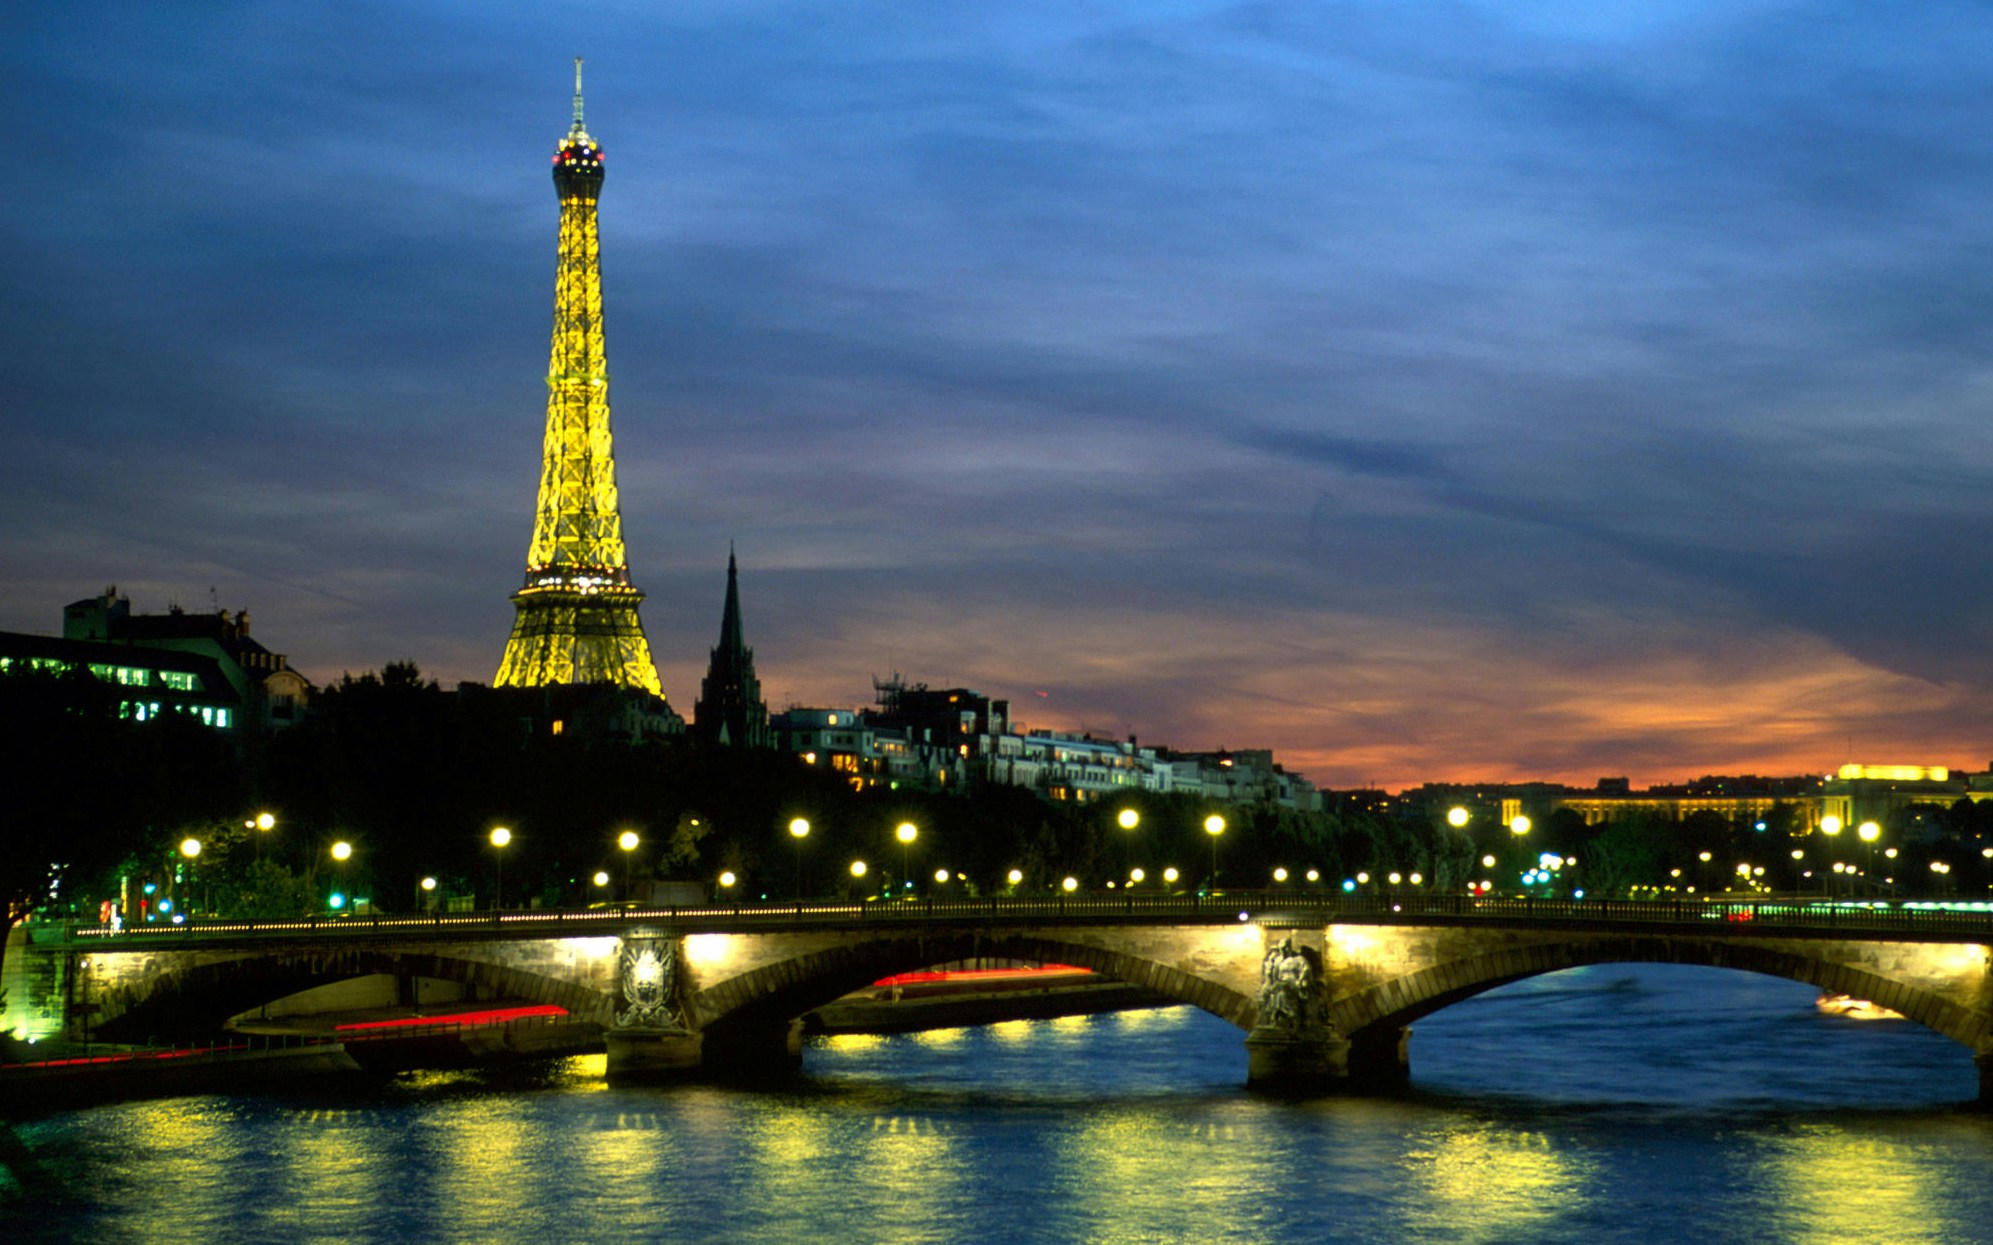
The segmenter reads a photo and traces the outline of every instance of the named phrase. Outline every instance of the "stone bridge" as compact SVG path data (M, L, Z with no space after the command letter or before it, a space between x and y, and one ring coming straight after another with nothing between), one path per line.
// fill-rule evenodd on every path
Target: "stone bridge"
M1386 904L1234 895L1219 901L988 901L881 908L842 906L533 914L278 925L216 924L187 931L52 931L33 938L27 953L54 970L40 974L69 1035L128 1041L200 1033L307 988L378 973L394 978L407 1002L441 982L462 997L522 999L554 1004L605 1029L613 1078L793 1067L799 1016L882 977L976 956L1076 964L1208 1011L1244 1030L1250 1082L1275 1089L1381 1086L1406 1077L1410 1026L1421 1017L1498 985L1579 965L1661 961L1759 972L1874 1001L1962 1044L1977 1061L1981 1100L1993 1104L1993 924L1988 914L1890 913L1623 903L1548 904L1442 898Z

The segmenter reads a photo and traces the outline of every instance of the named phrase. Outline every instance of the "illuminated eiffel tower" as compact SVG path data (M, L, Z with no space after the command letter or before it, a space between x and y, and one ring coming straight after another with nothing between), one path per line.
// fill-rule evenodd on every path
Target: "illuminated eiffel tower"
M580 57L576 59L573 125L553 158L553 178L561 206L544 455L535 524L523 587L512 595L517 617L495 681L498 686L607 683L663 695L637 609L645 595L631 585L622 533L612 449L602 314L597 207L603 177L603 151L584 128Z

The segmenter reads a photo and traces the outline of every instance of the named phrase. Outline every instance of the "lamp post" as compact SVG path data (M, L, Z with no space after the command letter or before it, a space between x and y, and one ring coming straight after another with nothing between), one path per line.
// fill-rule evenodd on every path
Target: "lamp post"
M1116 823L1124 833L1121 837L1123 873L1126 873L1131 863L1131 853L1130 841L1141 820L1139 811L1131 806L1120 810L1116 817Z
M1207 816L1202 826L1210 839L1212 864L1208 890L1215 891L1218 880L1217 851L1218 840L1227 827L1224 818L1216 813Z
M418 885L418 907L420 911L431 912L434 908L434 892L437 886L437 879L433 876L423 876Z
M624 855L624 878L623 899L626 904L633 902L632 862L634 853L642 840L634 830L625 830L619 835L617 843Z
M902 892L911 888L912 881L910 870L910 848L918 836L918 828L912 822L902 822L896 827L895 836L901 845L902 861L902 870L900 876Z
M1881 826L1871 819L1861 823L1857 828L1857 835L1864 844L1866 851L1865 872L1864 876L1869 890L1874 893L1876 889L1873 877L1874 846L1881 833Z
M264 811L245 822L245 828L251 831L256 847L256 860L260 862L263 854L263 837L274 828L277 819L270 812Z
M512 834L508 827L498 826L491 830L489 840L494 849L494 857L496 865L494 900L494 912L502 911L502 879L503 849L511 842Z
M799 903L803 899L804 887L803 862L802 852L803 843L810 831L810 824L806 818L798 817L791 820L788 826L788 831L795 843L796 857L796 897Z
M347 863L353 855L353 846L348 840L337 840L329 846L329 855L337 867L336 876L340 892L347 896L349 903L352 897L347 868Z
M181 841L178 851L186 862L185 869L187 880L187 893L188 901L183 903L182 907L188 910L186 914L191 920L193 914L191 901L194 872L192 867L193 861L201 854L202 844L198 839L190 836Z

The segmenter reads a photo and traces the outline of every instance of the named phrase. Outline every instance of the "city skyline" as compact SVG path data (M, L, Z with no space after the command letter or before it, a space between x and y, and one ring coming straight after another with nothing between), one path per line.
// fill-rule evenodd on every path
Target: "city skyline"
M770 704L848 705L879 674L1007 696L1022 722L1199 749L1266 747L1321 786L1829 771L1846 760L1984 765L1993 751L1993 664L1986 655L1988 289L1993 288L1993 161L1971 123L1993 16L1959 5L1885 15L1846 5L1507 6L1466 3L1422 9L1350 4L1285 16L1248 6L1058 8L683 6L669 14L302 5L207 15L89 5L17 17L3 56L32 157L8 205L5 522L0 524L0 629L48 632L62 605L117 582L138 608L249 609L263 638L319 682L408 658L442 681L492 681L534 512L556 211L544 170L567 125L572 55L588 56L589 118L615 183L602 204L603 271L625 533L666 695L688 714L717 629L729 541L738 546L749 642Z

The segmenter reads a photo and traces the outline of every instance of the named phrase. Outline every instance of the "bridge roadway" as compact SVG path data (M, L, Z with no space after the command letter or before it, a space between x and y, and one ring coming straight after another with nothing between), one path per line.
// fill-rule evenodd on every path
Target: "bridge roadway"
M1245 1030L1251 1083L1305 1090L1391 1083L1407 1074L1410 1025L1420 1017L1499 984L1583 964L1635 961L1691 963L1762 972L1875 1001L1964 1044L1977 1061L1982 1099L1993 1105L1993 910L1854 906L1811 899L1776 901L1571 901L1431 895L1349 896L1336 892L1256 891L1198 895L1074 896L355 917L277 922L202 921L113 931L97 926L32 926L28 954L53 959L49 999L72 1033L87 1016L101 1038L206 1029L304 989L371 974L451 984L471 997L512 997L554 1003L606 1030L612 1076L673 1075L786 1066L797 1056L794 1018L872 980L936 963L983 956L1078 964L1210 1011Z

